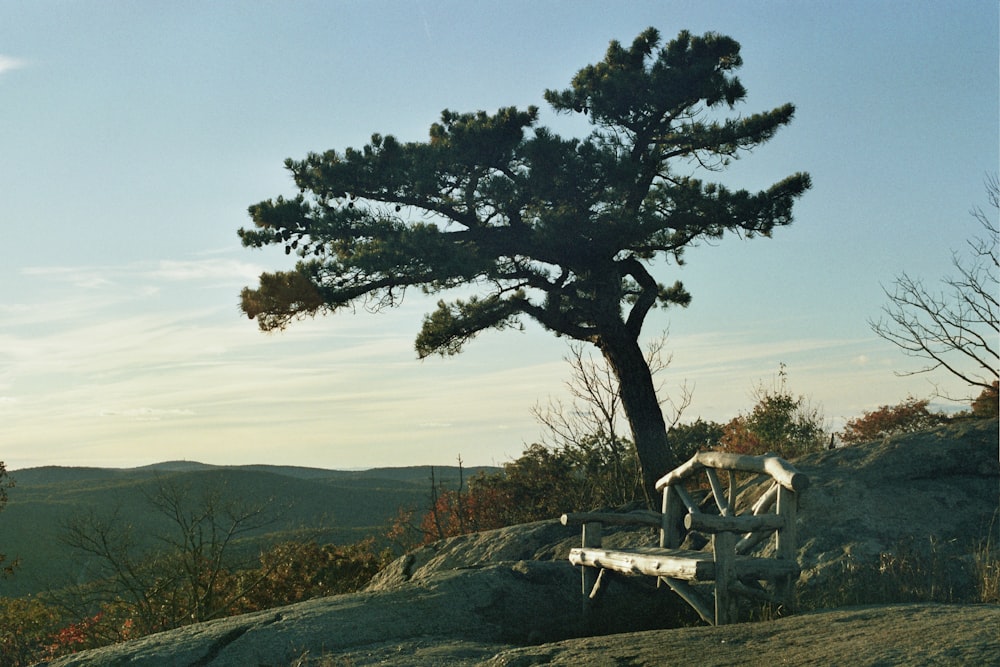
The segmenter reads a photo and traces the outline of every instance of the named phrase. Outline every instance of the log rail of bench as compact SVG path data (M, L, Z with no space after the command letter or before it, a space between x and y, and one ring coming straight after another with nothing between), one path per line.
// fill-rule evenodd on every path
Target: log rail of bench
M756 456L744 455L722 452L699 452L686 462L667 474L656 482L656 489L662 492L665 487L676 484L683 480L693 476L698 472L707 468L767 474L776 482L790 491L803 491L809 486L808 477L798 471L785 460L773 455Z
M573 565L609 569L625 575L644 575L658 577L667 577L689 581L702 582L714 581L716 577L716 563L712 552L652 547L639 547L626 550L608 550L597 548L575 548L570 551L569 560ZM742 556L734 558L734 568L737 578L770 579L781 576L798 576L799 570L797 563L775 559Z

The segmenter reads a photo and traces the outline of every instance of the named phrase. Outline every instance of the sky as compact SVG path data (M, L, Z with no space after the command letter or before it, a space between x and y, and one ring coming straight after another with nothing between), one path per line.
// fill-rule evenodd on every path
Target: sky
M783 363L789 389L821 410L830 429L877 406L943 391L969 393L946 375L899 376L922 365L870 331L887 299L883 292L902 271L933 283L951 271L952 253L980 231L968 210L987 206L983 179L998 169L998 5L996 0L843 2L668 0L616 3L581 0L190 2L0 0L0 458L12 469L43 465L136 466L178 458L216 464L264 463L340 468L429 464L502 464L543 435L531 408L565 395L567 342L529 324L524 331L487 332L454 357L417 360L412 341L436 298L414 294L392 312L343 313L298 323L279 334L264 334L238 311L238 293L261 273L291 267L281 251L243 249L237 237L251 203L296 192L282 161L316 151L362 146L374 132L422 141L442 110L470 111L539 105L542 123L570 136L588 131L577 121L545 110L543 90L565 88L579 68L600 60L612 38L627 44L649 25L669 39L682 30L725 33L741 43L747 100L735 110L745 115L792 102L798 108L791 126L715 178L733 186L760 190L796 171L810 172L814 186L796 205L795 222L769 239L728 239L689 250L685 267L659 265L660 282L683 281L694 298L689 308L660 311L646 324L646 339L668 331L669 368L661 375L665 394L676 396L685 382L694 395L681 421L727 420L752 407L754 386L773 383Z

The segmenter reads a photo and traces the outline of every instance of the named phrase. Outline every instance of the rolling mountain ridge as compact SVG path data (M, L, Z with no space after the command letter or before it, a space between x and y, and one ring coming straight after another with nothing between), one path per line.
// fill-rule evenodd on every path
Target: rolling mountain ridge
M212 493L220 504L233 503L247 507L262 505L274 521L248 534L241 547L250 553L269 543L306 537L324 542L351 543L371 535L382 536L400 508L425 509L430 503L431 466L343 471L291 466L218 466L189 461L171 461L130 469L44 466L11 471L15 486L8 491L9 503L0 516L0 552L21 562L14 576L0 582L0 596L14 597L56 588L86 579L87 557L61 542L68 523L86 516L129 525L140 547L149 547L173 526L150 502L163 488L180 490L193 505L205 501ZM454 466L433 466L435 482L454 489L458 486L460 470ZM462 470L466 480L478 472L496 468L476 467Z

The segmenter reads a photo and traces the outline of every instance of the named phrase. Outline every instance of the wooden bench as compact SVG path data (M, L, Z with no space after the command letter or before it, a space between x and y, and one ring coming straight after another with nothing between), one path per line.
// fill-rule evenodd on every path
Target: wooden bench
M560 518L564 525L582 525L582 546L569 552L570 563L581 566L585 613L601 592L608 571L629 576L643 575L654 577L679 595L709 624L722 625L737 621L737 596L779 605L788 613L795 609L795 584L800 573L796 558L796 512L799 494L808 487L808 478L783 459L773 455L751 456L719 452L701 452L657 481L656 489L662 493L662 512L644 511L625 513L567 513ZM614 550L602 548L602 525L646 525L660 529L659 546ZM703 473L709 486L702 503L696 502L684 483ZM698 535L707 536L708 551L681 547L687 536L689 544ZM753 498L755 491L759 494L753 502L744 502L743 513L737 513L738 499ZM714 587L714 595L705 595L707 585ZM724 485L719 474L725 472L728 483ZM765 542L774 538L769 551Z

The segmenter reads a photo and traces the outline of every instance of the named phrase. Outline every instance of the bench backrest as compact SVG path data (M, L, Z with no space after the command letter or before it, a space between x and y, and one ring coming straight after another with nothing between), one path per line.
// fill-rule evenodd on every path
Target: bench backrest
M808 487L809 479L783 459L775 455L752 456L720 452L701 452L657 481L656 487L663 495L660 547L677 548L683 539L681 527L713 533L724 532L745 533L736 544L736 553L746 553L773 534L776 542L774 555L778 558L795 558L796 493ZM712 496L719 511L718 516L703 512L685 488L684 481L704 472L711 489ZM742 490L759 483L769 484L768 488L741 518L736 516L736 499ZM735 473L748 473L754 476L748 483L738 486ZM728 486L724 487L719 473L728 474Z

